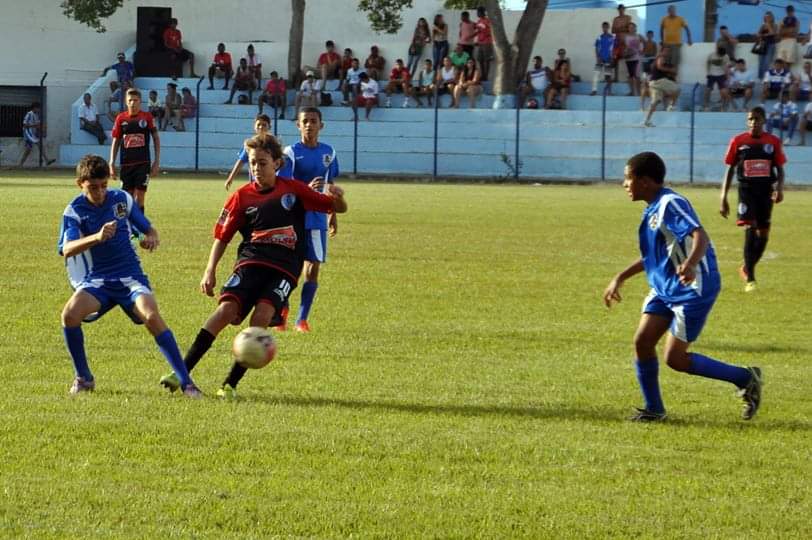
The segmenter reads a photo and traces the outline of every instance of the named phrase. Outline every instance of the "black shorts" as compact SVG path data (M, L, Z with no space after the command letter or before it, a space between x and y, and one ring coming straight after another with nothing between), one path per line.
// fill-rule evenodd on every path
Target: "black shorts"
M184 62L189 61L192 55L190 51L182 48L176 51L171 51L176 61Z
M289 276L276 269L258 264L247 264L237 268L226 281L221 291L219 301L234 300L239 306L239 317L232 324L238 325L246 318L257 303L270 303L278 314L283 306L287 304L289 296L296 286Z
M143 191L147 191L149 180L149 173L152 166L148 163L141 163L133 165L121 165L119 176L122 182L122 189L129 192L136 190Z
M739 202L737 212L737 225L744 226L754 226L757 228L769 228L771 220L771 214L773 206L773 186L771 182L767 181L749 183L738 183Z

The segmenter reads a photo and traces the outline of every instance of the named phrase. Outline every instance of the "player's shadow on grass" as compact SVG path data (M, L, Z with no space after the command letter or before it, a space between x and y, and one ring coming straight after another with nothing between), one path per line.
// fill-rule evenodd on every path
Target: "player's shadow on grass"
M703 340L701 344L701 349L707 349L722 352L727 352L728 356L730 351L762 354L771 353L803 353L807 354L812 353L812 348L798 344L789 346L778 344L768 344L764 343L754 344L727 342L721 342L710 340Z
M633 409L575 407L557 404L521 407L517 406L494 405L434 404L402 403L387 401L281 395L283 396L253 396L239 399L247 401L257 401L275 405L287 405L301 407L340 407L359 411L372 410L401 413L447 415L467 417L499 416L508 417L520 417L543 420L547 419L631 423L628 419ZM753 429L766 432L779 431L812 431L812 423L800 420L765 420L757 419L751 422L738 421L732 416L730 420L682 418L678 416L669 419L660 426L679 428L683 427L704 428Z

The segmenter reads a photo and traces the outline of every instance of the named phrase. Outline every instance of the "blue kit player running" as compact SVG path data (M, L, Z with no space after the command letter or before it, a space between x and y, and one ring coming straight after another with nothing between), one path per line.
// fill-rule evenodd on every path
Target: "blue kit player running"
M243 165L248 163L248 155L247 150L243 144L243 146L238 155L238 157L225 183L225 189L228 191L235 178L239 174L242 169ZM256 135L268 133L271 126L271 120L269 116L264 114L258 114L254 120L254 131ZM249 166L249 181L253 182L254 180Z
M314 107L304 107L299 111L296 123L301 135L301 141L284 149L285 163L278 173L280 177L296 179L308 183L311 188L324 193L325 184L332 183L339 174L339 166L335 151L330 145L319 142L319 133L324 127L320 110ZM335 213L326 214L319 212L308 212L305 221L307 248L304 267L304 282L302 286L301 301L295 327L299 332L310 332L308 318L318 287L318 280L320 264L326 262L327 240L328 231L331 238L337 234L337 221ZM276 327L284 330L287 313L286 308L282 315L282 324Z
M742 416L746 421L754 417L760 405L762 381L761 371L758 367L746 368L730 365L697 353L688 353L689 345L697 339L721 288L721 282L714 249L694 210L686 198L663 186L666 170L662 159L656 153L646 152L634 156L627 162L623 186L633 201L647 202L639 229L640 258L612 279L604 293L606 307L621 300L620 287L629 278L645 270L651 289L643 304L642 315L634 340L637 357L636 369L645 404L631 419L638 421L657 421L666 419L666 411L660 394L656 346L661 337L671 329L663 352L668 366L677 371L729 382L736 385L744 402Z
M141 246L151 251L158 247L159 241L158 233L140 210L131 195L121 190L108 190L109 164L99 156L88 155L81 159L77 167L77 183L82 191L64 210L58 246L59 254L67 258L75 258L83 254L82 261L85 265L83 280L74 284L75 291L62 310L63 335L77 374L70 389L71 394L93 391L96 383L87 363L81 324L91 314L102 313L119 304L126 311L137 315L154 337L159 348L176 374L187 397L198 398L203 396L192 381L184 364L173 334L161 317L147 277L142 271L138 257L130 241L132 225L146 233Z

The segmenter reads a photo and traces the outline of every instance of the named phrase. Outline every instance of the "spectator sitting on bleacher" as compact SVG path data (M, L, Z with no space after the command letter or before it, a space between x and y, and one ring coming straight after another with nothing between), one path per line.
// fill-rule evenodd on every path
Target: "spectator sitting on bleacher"
M490 65L494 55L494 51L492 29L492 24L487 14L485 7L480 6L476 9L478 18L475 24L476 30L475 40L476 46L475 57L478 71L480 71L481 81L487 81L489 77Z
M552 73L548 67L543 66L543 61L541 56L535 56L533 59L533 68L527 71L524 82L520 89L521 97L521 107L525 106L528 98L532 95L540 97L543 107L545 103L547 89L552 79Z
M478 67L476 62L473 58L469 58L463 69L459 71L458 79L454 89L454 107L458 109L463 92L467 95L469 103L469 109L475 108L477 99L481 95L482 91L481 79L482 73Z
M656 42L654 39L654 32L650 30L646 32L646 38L643 44L642 73L649 73L658 53L658 47Z
M133 64L126 60L125 54L120 51L117 55L118 62L104 69L102 75L103 78L111 69L116 71L118 83L121 85L128 81L132 85L135 73Z
M339 78L343 83L347 77L347 73L352 66L353 54L352 49L348 48L345 48L341 61L339 69Z
M342 83L342 88L343 100L342 105L349 105L351 102L355 102L360 94L361 89L360 88L361 82L360 75L364 72L360 67L360 61L356 58L352 58L349 69L346 70L344 79Z
M318 69L321 81L319 88L327 89L327 80L336 80L339 76L341 62L341 58L335 51L335 46L333 40L328 40L325 44L326 51L321 53L318 59ZM306 67L306 71L313 71L312 68Z
M419 18L414 31L411 43L408 50L408 58L406 68L410 73L415 73L419 65L419 61L422 56L425 45L431 42L430 30L426 18Z
M708 111L710 98L714 86L718 87L720 93L721 103L721 110L724 111L728 108L730 97L727 87L728 70L731 64L731 59L727 54L725 48L717 43L717 49L709 54L706 61L707 77L707 84L704 93L703 110Z
M305 80L301 84L300 88L295 97L295 114L293 118L294 122L298 117L299 109L302 107L317 107L319 103L319 88L315 79L315 75L313 71L307 71Z
M613 73L613 54L615 37L610 32L610 24L607 22L602 22L602 32L597 38L594 44L595 58L595 66L594 70L591 95L596 95L599 81L604 81L606 85L606 90L607 94L611 95L611 89Z
M86 92L83 97L83 103L79 108L78 114L80 123L80 129L86 131L96 137L100 145L104 144L106 140L106 134L100 122L97 107L92 102L92 95Z
M366 71L370 78L376 81L380 80L380 78L384 73L385 63L385 59L380 55L378 46L373 45L370 50L370 54L367 58L364 65Z
M123 95L130 86L128 81L121 85L116 81L110 81L109 86L111 92L110 96L105 100L108 118L112 121L114 121L116 116L122 109Z
M789 4L786 8L786 16L779 25L778 34L780 40L776 48L776 58L781 58L789 69L798 59L798 50L797 37L799 33L800 25L799 21L794 14L794 7Z
M781 100L774 105L767 122L767 132L771 134L773 129L777 129L782 132L788 132L782 143L786 146L790 145L794 132L797 127L799 121L798 108L796 104L791 101L788 92L781 93Z
M365 119L369 120L370 112L373 106L377 106L378 100L379 87L377 81L371 79L366 72L362 72L360 75L361 94L358 99L358 105L363 105L365 108Z
M771 99L778 99L783 90L789 90L793 81L792 73L787 69L782 58L776 58L774 62L774 68L768 70L764 76L762 92L762 102Z
M208 90L214 90L214 76L222 76L225 80L222 90L227 90L229 81L233 74L232 60L231 54L226 52L226 47L224 43L219 43L217 47L217 53L214 55L213 62L209 68L208 72L208 76L210 84Z
M253 75L256 80L256 88L261 88L262 72L262 61L259 55L255 53L254 45L250 43L247 47L246 56L247 64Z
M464 48L463 44L459 43L455 46L455 49L448 55L452 63L456 68L461 69L464 67L467 61L471 56Z
M448 93L451 97L451 102L450 107L454 107L455 101L455 95L454 88L456 84L459 70L453 65L449 57L447 55L443 60L442 67L438 70L436 81L438 96ZM439 96L438 98L438 106L439 104Z
M177 92L177 84L173 83L168 83L166 88L167 92L164 101L164 114L162 120L161 130L166 130L170 121L173 121L173 126L177 132L179 129L179 125L183 126L183 121L181 117L181 112L182 98Z
M428 101L429 107L433 105L434 84L435 74L432 61L431 59L425 59L423 68L418 74L416 79L417 87L413 93L418 107L423 107L421 96L426 96Z
M272 107L276 108L280 110L279 119L285 119L285 111L287 106L286 95L287 91L285 79L280 79L277 71L270 72L270 78L267 83L264 92L259 96L258 103L258 114L262 115L263 109L263 104L267 104Z
M755 80L753 73L747 69L745 60L740 58L735 61L735 67L731 70L728 87L729 89L732 108L735 111L739 110L736 99L740 98L744 99L741 109L748 110L749 102L753 95Z
M176 18L171 18L169 26L163 31L163 41L165 46L170 52L174 66L174 74L173 78L182 77L183 71L183 64L188 60L190 67L190 77L195 78L199 77L194 73L194 56L192 52L182 47L182 34L177 28L178 22Z
M183 119L196 117L198 104L196 98L192 95L191 91L188 87L184 87L182 90L181 123L180 131L185 130L185 124L183 123Z
M800 130L800 144L805 146L806 142L806 131L812 131L812 102L806 104L803 114L800 119L799 132Z
M469 57L474 54L474 41L476 33L476 27L474 22L470 20L470 15L468 11L463 11L460 18L458 37L458 43L465 52L468 53ZM465 64L463 62L460 67Z
M723 48L731 61L735 62L737 58L736 53L736 48L738 41L731 35L727 26L723 25L719 27L720 36L716 41L716 49Z
M809 101L812 90L812 62L806 61L804 63L802 72L795 78L795 82L793 85L793 99L797 101Z
M653 127L651 119L658 105L661 101L668 111L674 111L680 92L680 88L676 81L677 73L677 68L672 64L670 60L672 56L668 46L663 46L653 66L648 86L651 96L651 103L646 117L643 123L644 127ZM667 104L670 97L671 103Z
M553 72L553 77L551 83L548 88L545 104L545 109L566 109L566 105L571 86L572 78L569 59L565 57L566 52L562 49L558 52L560 57L556 62L556 66Z
M160 120L164 115L164 105L160 100L158 96L158 92L155 90L150 90L148 95L147 108L148 112L152 115L154 119Z
M405 67L402 59L397 59L390 73L388 83L385 88L386 97L386 108L391 107L391 96L393 92L404 94L403 108L408 107L408 100L411 93L411 75Z
M252 103L252 92L257 89L256 82L253 71L248 66L246 58L240 58L239 65L234 74L234 82L228 100L223 104L232 104L233 97L237 91L248 91L248 104Z

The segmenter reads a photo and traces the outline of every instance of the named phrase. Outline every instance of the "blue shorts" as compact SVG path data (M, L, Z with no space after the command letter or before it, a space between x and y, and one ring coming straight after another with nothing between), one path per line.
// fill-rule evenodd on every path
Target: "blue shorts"
M136 299L143 294L153 295L147 277L142 275L112 279L95 279L85 280L76 287L77 291L82 290L90 294L100 302L101 310L108 310L115 305L119 305L127 312L131 311Z
M678 339L684 342L692 343L698 338L715 301L718 293L706 299L699 299L681 303L673 303L664 301L652 290L643 302L642 313L656 315L671 320L670 332Z
M31 149L38 143L29 139L26 137L24 137L24 143L26 148L30 150Z
M305 233L307 238L307 253L305 259L310 262L317 262L322 263L326 262L327 238L327 231L318 229L306 229Z

